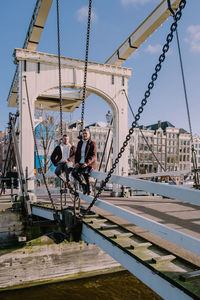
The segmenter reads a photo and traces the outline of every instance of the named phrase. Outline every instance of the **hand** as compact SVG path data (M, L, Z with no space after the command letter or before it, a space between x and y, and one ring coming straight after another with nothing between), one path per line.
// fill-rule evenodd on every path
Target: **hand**
M73 166L76 168L80 166L80 165L81 164L77 163Z
M69 161L67 160L63 160L63 163L67 163Z
M82 166L82 168L88 167L87 166L87 164L85 162Z

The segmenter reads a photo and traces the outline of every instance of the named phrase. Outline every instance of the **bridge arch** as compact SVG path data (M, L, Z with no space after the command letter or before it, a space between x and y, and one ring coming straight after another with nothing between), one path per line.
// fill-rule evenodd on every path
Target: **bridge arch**
M16 60L19 64L19 75L20 81L19 88L18 103L20 114L20 150L24 169L28 166L30 176L34 169L34 159L29 157L34 151L34 146L28 114L27 96L23 77L26 76L31 106L32 115L34 115L34 109L38 107L42 102L45 110L59 110L59 106L58 73L57 56L23 49L15 49ZM88 62L86 99L92 93L96 94L109 104L113 112L113 157L115 158L121 147L128 131L128 106L125 94L121 92L124 90L128 93L128 79L131 75L131 69L110 65ZM84 73L84 61L62 57L61 61L62 89L71 88L75 92L63 91L62 95L63 101L63 111L73 112L81 103L82 99L82 92ZM126 153L124 153L116 169L115 173L119 175L127 174L128 170L128 162ZM27 142L29 146L27 150ZM40 66L38 69L38 63Z

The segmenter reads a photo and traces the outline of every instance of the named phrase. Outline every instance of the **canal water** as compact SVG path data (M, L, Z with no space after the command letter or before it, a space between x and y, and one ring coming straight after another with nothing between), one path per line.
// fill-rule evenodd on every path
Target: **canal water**
M161 298L137 279L131 274L127 271L124 271L115 273L97 276L90 278L81 279L72 281L66 281L61 283L51 284L27 288L26 289L16 290L4 292L0 292L0 300L69 300L161 300Z

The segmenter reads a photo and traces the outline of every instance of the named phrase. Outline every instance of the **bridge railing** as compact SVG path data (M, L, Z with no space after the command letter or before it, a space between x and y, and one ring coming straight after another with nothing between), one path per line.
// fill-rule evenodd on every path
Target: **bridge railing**
M162 238L194 253L200 256L200 240L194 237L172 228L164 225L125 209L114 205L108 202L98 199L96 200L95 206L123 219L152 233L153 233ZM160 195L196 205L200 206L200 191L183 187L184 186L174 186L151 181L128 177L113 175L109 182L138 190L142 190L146 192L155 194ZM100 181L104 180L106 177L106 173L94 171L91 172L91 177ZM79 192L80 198L84 200L90 204L94 198L91 196L83 195L83 193ZM55 177L54 173L49 173L47 177Z
M182 186L178 186L149 181L150 180L145 180L129 177L122 176L112 175L109 181L109 182L136 189L137 190L141 190L146 192L155 194L175 199L200 206L200 191L198 190L186 188ZM91 174L92 177L99 180L104 180L106 177L106 173L96 171L92 171Z
M94 205L99 208L114 215L123 219L124 220L142 228L172 243L190 251L195 254L200 255L200 240L194 237L172 228L164 225L125 209L114 205L108 202L103 200L97 199ZM157 183L149 181L132 178L113 175L109 181L113 183L118 184L156 194L180 200L181 201L191 203L200 206L200 191L177 186L165 185L161 183ZM106 176L105 173L93 171L91 174L92 177L99 180L104 180ZM81 193L79 193L81 199L85 200L86 202L91 203L94 197L85 195Z

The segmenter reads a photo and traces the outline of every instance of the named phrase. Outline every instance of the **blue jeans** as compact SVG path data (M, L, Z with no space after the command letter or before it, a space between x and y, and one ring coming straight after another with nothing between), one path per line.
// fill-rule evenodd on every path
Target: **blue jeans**
M55 174L59 177L63 171L64 173L65 171L66 178L66 182L69 182L69 169L67 163L61 162L60 164L59 162L55 170Z

